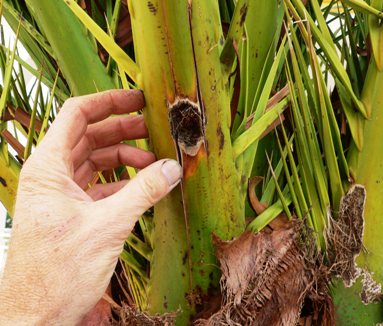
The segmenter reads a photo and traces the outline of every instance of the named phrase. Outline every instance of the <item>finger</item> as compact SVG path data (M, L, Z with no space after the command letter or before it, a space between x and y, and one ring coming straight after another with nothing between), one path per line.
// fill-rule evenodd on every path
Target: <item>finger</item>
M97 172L117 167L121 165L128 165L137 168L141 169L154 162L155 161L155 157L153 153L137 148L124 144L119 144L95 150L89 157L89 159L93 164Z
M124 140L128 140L139 139L148 137L148 132L144 122L143 116L136 116L134 117L112 117L100 122L88 126L88 128L84 136L73 150L72 155L74 169L77 169L89 156L94 149L113 145L119 143Z
M123 180L121 181L104 184L97 184L95 185L87 191L87 194L95 201L102 199L114 194L115 193L121 189L126 185L128 181L127 180Z
M97 172L94 167L92 163L88 160L87 160L77 169L74 175L73 179L75 183L77 183L80 188L85 189L87 188L89 183L94 179L95 175Z
M175 160L162 160L154 163L142 170L119 191L109 197L94 203L96 211L101 212L107 208L109 217L108 223L118 225L122 228L120 236L124 237L129 234L139 216L169 193L179 182L182 176L182 168ZM109 220L114 218L114 222Z
M52 125L49 129L45 138L44 146L49 147L55 150L64 151L72 150L86 132L88 124L95 123L104 119L113 114L122 114L139 110L144 106L144 97L140 90L113 90L95 94L72 98L66 101L60 112Z
M125 144L119 144L99 149L92 152L89 157L74 173L74 180L82 188L86 186L93 178L95 172L114 168L123 165L127 165L141 169L154 162L155 158L154 154Z

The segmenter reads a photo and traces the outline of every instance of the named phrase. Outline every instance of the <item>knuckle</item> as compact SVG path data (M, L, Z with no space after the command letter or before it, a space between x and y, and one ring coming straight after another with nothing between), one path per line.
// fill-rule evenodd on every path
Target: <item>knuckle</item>
M70 114L75 116L75 118L80 118L80 115L82 115L82 111L85 105L84 101L84 97L73 97L68 99L67 99L63 105L60 110L60 113Z
M66 100L61 108L61 111L66 111L74 107L76 107L76 106L78 102L78 98L74 97L72 97Z
M109 90L102 92L100 95L100 101L103 103L109 103L110 107L116 107L117 105L115 99L116 93L117 95L116 90Z
M116 92L115 90L108 90L101 93L105 98L106 101L110 101L112 104L114 100L114 94L115 96Z

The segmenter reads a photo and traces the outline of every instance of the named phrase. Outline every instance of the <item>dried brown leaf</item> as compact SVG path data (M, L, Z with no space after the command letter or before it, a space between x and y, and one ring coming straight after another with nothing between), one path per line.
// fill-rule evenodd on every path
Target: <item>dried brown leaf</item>
M286 218L280 217L282 223L274 224L278 226L272 230L269 228L257 234L246 232L237 239L226 242L214 237L217 255L221 265L222 273L221 286L224 293L224 300L220 311L207 320L199 320L197 324L213 326L218 325L295 325L298 321L302 304L305 297L305 293L309 291L314 274L307 268L305 256L298 243L301 224L295 220L289 223Z

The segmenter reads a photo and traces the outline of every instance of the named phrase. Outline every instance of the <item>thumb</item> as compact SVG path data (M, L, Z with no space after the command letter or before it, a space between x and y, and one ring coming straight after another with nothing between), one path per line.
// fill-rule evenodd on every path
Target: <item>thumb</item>
M106 199L103 205L113 208L118 208L120 215L127 216L136 220L138 217L168 194L180 181L182 177L182 168L177 161L169 159L164 159L154 163L142 170L119 191Z

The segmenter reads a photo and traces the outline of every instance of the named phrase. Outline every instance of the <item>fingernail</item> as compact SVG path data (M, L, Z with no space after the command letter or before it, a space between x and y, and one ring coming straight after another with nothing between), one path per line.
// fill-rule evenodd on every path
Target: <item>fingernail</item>
M182 168L177 161L173 160L166 160L163 164L161 168L161 171L167 180L170 186L171 186L177 183L181 179L182 175Z

